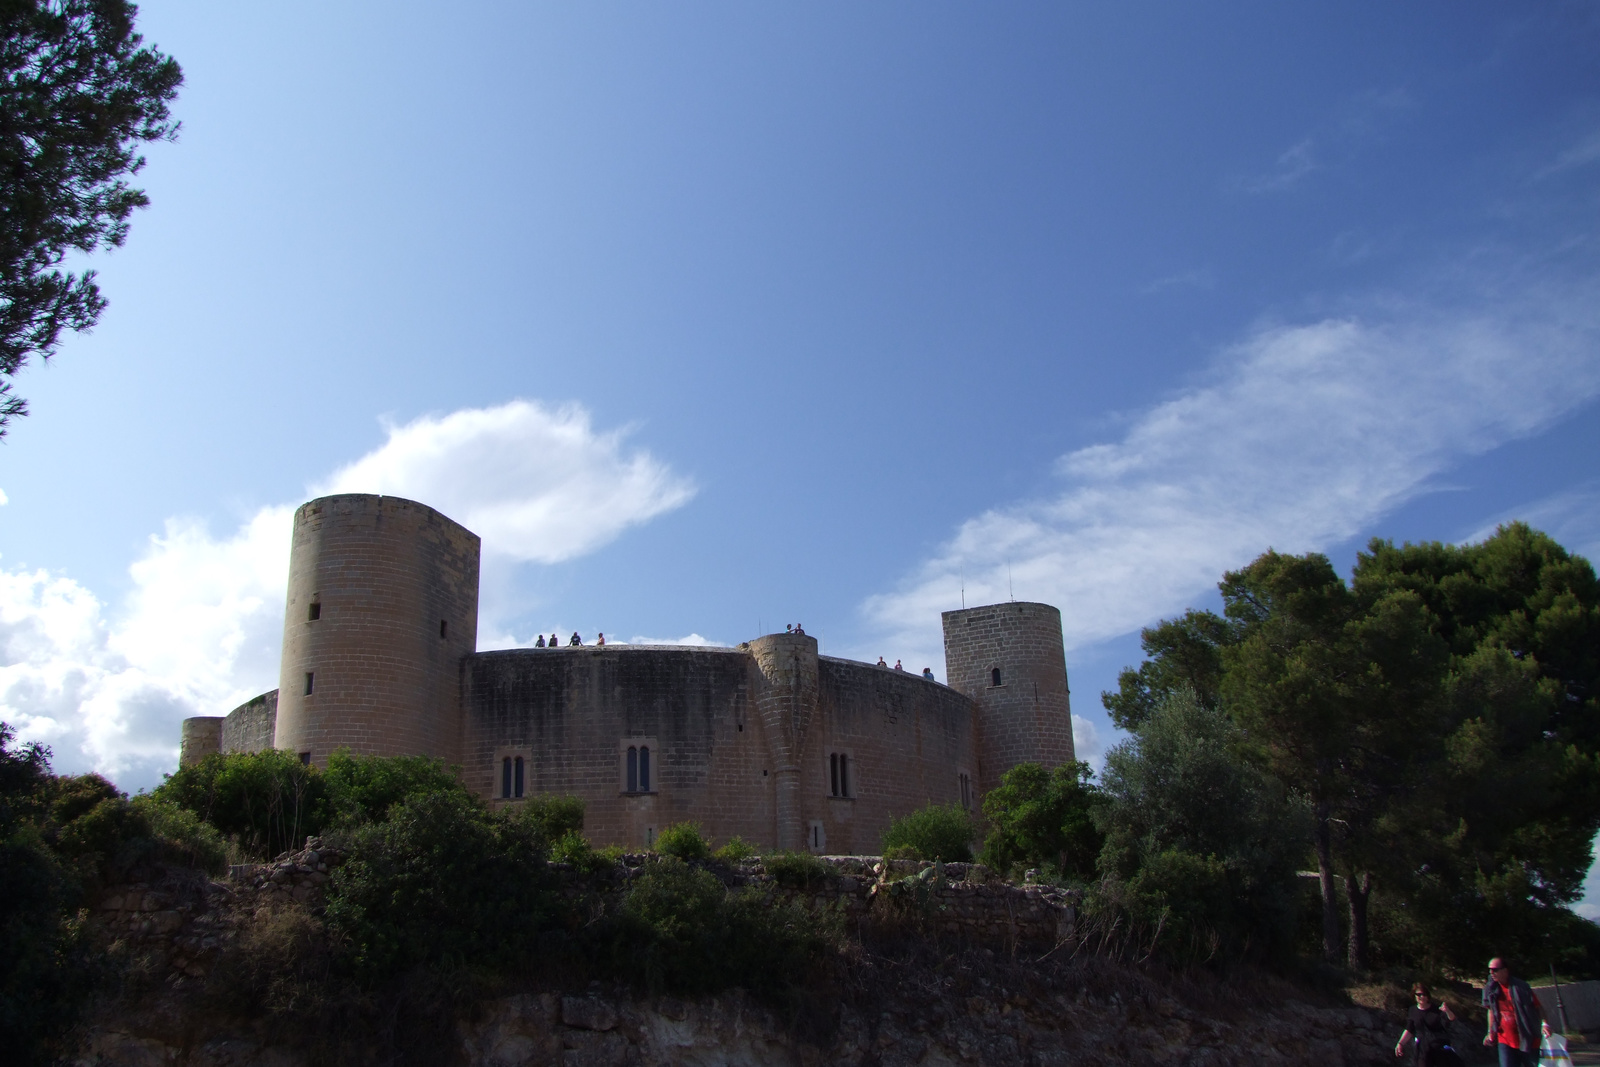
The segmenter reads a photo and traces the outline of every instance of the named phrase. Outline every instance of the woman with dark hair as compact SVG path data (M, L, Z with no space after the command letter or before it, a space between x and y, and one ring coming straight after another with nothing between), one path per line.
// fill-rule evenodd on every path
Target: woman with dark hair
M1406 1028L1395 1047L1396 1058L1403 1057L1408 1043L1415 1044L1415 1063L1420 1067L1461 1067L1462 1060L1449 1044L1449 1024L1457 1019L1448 1004L1433 999L1429 985L1419 982L1412 987L1416 1003L1408 1013Z

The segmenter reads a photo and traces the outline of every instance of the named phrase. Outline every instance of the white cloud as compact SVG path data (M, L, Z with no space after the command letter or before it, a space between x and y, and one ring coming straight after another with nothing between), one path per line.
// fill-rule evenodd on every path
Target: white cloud
M66 576L0 570L0 716L17 726L20 738L49 743L60 772L101 771L127 789L154 785L175 763L180 720L193 715L219 714L276 685L293 504L262 508L229 536L216 537L197 519L171 518L130 567L131 591L115 608ZM624 452L622 432L596 433L582 408L549 409L523 400L493 408L464 410L388 428L388 441L313 488L310 493L371 492L409 496L437 508L484 536L485 549L507 561L555 562L595 551L627 528L683 504L694 492L689 483L643 451Z
M1104 752L1104 746L1096 723L1073 712L1071 717L1074 747L1074 754L1078 760L1090 762L1097 770L1101 765Z
M711 647L715 648L728 647L724 643L711 640L697 633L691 633L685 636L676 638L658 638L639 636L634 637L626 644L639 645L675 646Z
M356 492L403 496L425 502L481 535L486 550L521 561L553 563L581 556L615 539L623 530L681 506L694 495L694 486L644 451L624 452L625 430L596 433L585 410L572 404L554 410L520 399L498 407L462 410L441 417L425 416L404 425L388 427L388 440L379 448L338 471L312 491L312 496Z
M960 603L977 604L1016 597L1059 605L1069 650L1132 631L1184 607L1215 584L1223 570L1242 565L1269 546L1292 552L1315 550L1357 534L1459 459L1534 432L1600 392L1600 295L1590 289L1531 297L1468 315L1412 311L1381 318L1346 318L1261 330L1223 355L1210 380L1148 410L1119 441L1075 451L1057 463L1066 485L1055 495L998 508L972 518L895 592L869 598L863 611L902 648L930 656L939 646L938 613Z

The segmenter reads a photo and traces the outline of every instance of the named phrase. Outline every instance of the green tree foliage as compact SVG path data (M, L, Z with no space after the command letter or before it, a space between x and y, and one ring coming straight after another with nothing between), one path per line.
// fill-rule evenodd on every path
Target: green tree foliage
M1228 621L1208 611L1189 610L1181 619L1167 620L1141 631L1141 644L1147 660L1137 668L1125 668L1119 675L1119 692L1102 692L1102 702L1115 725L1130 732L1143 723L1169 694L1186 689L1203 703L1214 707L1219 701L1223 670L1222 649L1234 641L1234 629Z
M466 793L465 786L443 760L421 756L380 757L351 754L348 750L340 749L331 754L323 778L323 788L329 816L358 822L383 821L392 806L408 798L438 792Z
M57 776L50 772L48 749L34 744L13 747L14 731L0 722L0 947L0 1032L8 1035L8 1062L47 1063L60 1051L53 1042L70 1026L101 970L84 936L80 915L94 890L114 878L125 877L140 861L200 858L214 865L220 859L221 843L217 836L143 798L130 801L99 775Z
M913 858L951 862L971 862L973 858L971 844L977 835L971 815L957 805L930 804L890 823L882 836L882 847L886 854L891 850L903 850Z
M805 974L828 946L828 930L800 906L775 902L752 890L730 892L712 873L666 854L650 862L629 888L612 944L614 970L655 991L702 993L737 985L760 995L776 994Z
M386 821L362 825L349 838L349 856L329 883L327 913L329 924L350 943L354 967L367 976L392 975L419 965L448 968L477 967L515 971L526 965L539 931L548 923L556 902L547 873L543 841L534 823L491 813L479 800L455 791L436 791L405 799L389 808Z
M535 794L513 809L513 817L531 823L541 840L554 843L572 835L580 835L584 825L585 813L585 804L579 797L555 794Z
M663 856L672 856L687 862L703 861L710 857L711 850L697 823L684 822L669 825L663 828L657 836L655 843L656 850Z
M329 818L328 784L324 776L289 752L271 749L255 753L212 754L198 763L180 768L152 792L155 797L189 810L240 845L247 853L264 859L301 846L306 836L320 833ZM350 761L351 774L341 779L346 805L369 814L383 803L390 785L409 776L404 772L390 775L380 770L368 777L361 774L362 762Z
M1107 753L1097 817L1107 837L1098 863L1104 878L1093 896L1097 908L1123 913L1132 927L1167 956L1185 960L1285 953L1292 942L1297 864L1305 846L1306 815L1279 783L1241 756L1245 737L1223 712L1183 690L1165 697L1130 739Z
M1121 722L1136 723L1154 701L1217 668L1216 680L1197 687L1201 704L1214 701L1245 728L1260 765L1313 802L1312 843L1322 880L1324 953L1338 956L1342 909L1348 930L1348 962L1359 968L1369 963L1368 906L1375 888L1383 899L1381 923L1392 955L1476 967L1483 951L1523 951L1526 958L1548 958L1549 930L1571 925L1561 907L1577 897L1600 813L1600 703L1600 589L1590 564L1524 524L1511 524L1475 545L1370 543L1347 585L1322 557L1267 553L1222 581L1224 616L1197 612L1145 632L1146 664L1124 672L1119 692L1104 697Z
M78 275L58 269L68 252L89 253L124 243L132 211L149 203L146 195L126 182L145 165L136 148L141 143L173 138L177 131L167 109L183 78L176 61L143 44L133 27L137 8L124 0L3 0L0 4L0 266L0 437L11 417L26 414L26 402L12 393L13 379L32 353L48 359L58 344L62 330L87 330L106 306L91 270Z
M1000 872L1010 872L1031 866L1080 883L1093 880L1104 837L1095 824L1095 811L1104 801L1091 782L1093 773L1087 763L1075 762L1047 771L1038 763L1022 763L1003 774L1000 784L984 796L982 808L989 827L980 858L983 863Z

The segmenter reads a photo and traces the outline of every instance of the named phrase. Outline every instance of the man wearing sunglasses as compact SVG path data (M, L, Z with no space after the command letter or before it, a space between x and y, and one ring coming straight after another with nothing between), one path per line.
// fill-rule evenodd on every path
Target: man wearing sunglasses
M1504 959L1497 957L1489 962L1489 978L1484 987L1483 1000L1488 1020L1488 1031L1484 1039L1484 1045L1497 1047L1500 1067L1537 1067L1543 1018L1539 1003L1526 981L1512 977Z

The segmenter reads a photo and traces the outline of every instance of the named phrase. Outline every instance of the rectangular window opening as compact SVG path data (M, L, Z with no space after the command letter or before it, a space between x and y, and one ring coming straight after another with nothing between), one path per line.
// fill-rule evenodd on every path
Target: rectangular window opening
M447 620L441 620L439 624L439 637L444 640L447 636L447 631L448 625Z
M312 695L314 688L314 672L305 672L305 686L304 691L305 695Z
M308 621L316 621L320 619L321 605L319 601L314 601L310 603L308 610Z
M523 798L525 793L525 768L524 759L519 756L514 759L514 779L513 794L515 798Z
M308 766L311 764L312 753L308 751L299 753L299 757L302 764Z

